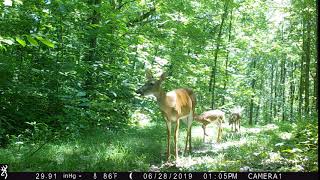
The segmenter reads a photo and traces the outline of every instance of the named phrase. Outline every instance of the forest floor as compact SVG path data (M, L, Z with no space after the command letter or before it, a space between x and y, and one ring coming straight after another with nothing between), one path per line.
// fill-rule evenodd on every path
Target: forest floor
M9 164L11 171L68 171L81 172L85 171L89 172L114 171L236 171L318 171L318 136L313 133L318 133L318 126L310 124L305 125L307 128L300 129L301 125L285 123L261 125L257 125L253 127L241 127L241 132L231 132L230 127L226 124L224 124L223 138L220 144L215 143L216 135L214 124L209 125L207 131L210 136L206 138L207 142L203 143L202 139L203 133L201 126L195 122L192 131L192 136L193 154L186 156L182 155L186 131L184 126L180 127L179 152L179 159L176 165L170 166L165 163L166 155L166 132L165 125L159 122L143 127L131 128L119 131L112 131L104 128L92 130L87 132L79 138L75 137L56 140L43 143L43 142L34 143L30 142L13 142L6 148L0 148L0 162Z

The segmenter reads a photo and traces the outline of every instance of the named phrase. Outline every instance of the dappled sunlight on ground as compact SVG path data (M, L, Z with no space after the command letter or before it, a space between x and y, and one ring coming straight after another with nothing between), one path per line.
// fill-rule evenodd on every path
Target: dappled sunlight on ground
M159 166L155 165L151 165L149 171L156 172L158 172L164 169L169 168L176 168L180 170L185 169L187 169L192 170L192 166L201 164L206 163L212 164L216 164L224 160L224 155L222 154L218 154L218 155L214 157L207 155L205 155L197 157L193 157L189 156L185 157L179 157L178 161L172 162L167 163L169 162L164 163Z
M222 140L221 144L216 142L217 138L217 129L214 125L210 127L208 125L207 130L207 134L210 135L206 137L206 141L204 144L202 140L203 137L203 131L201 127L197 127L193 128L192 133L193 138L194 138L202 139L200 140L202 144L200 147L195 147L194 149L194 153L201 153L212 152L216 152L220 151L224 149L228 149L229 147L236 146L240 146L246 143L246 138L244 137L237 141L226 141ZM227 132L223 132L223 136L225 136Z
M269 124L259 127L249 128L243 127L242 126L240 130L241 134L246 133L244 134L249 133L255 134L260 133L264 131L266 131L275 130L279 128L277 125L273 124Z
M225 151L231 148L237 148L252 142L253 139L249 140L250 136L255 136L255 134L262 133L267 131L271 131L275 130L279 128L276 124L268 124L263 126L250 128L246 127L241 127L241 132L232 132L230 126L224 122L223 127L223 135L222 142L218 143L216 142L217 136L217 128L216 124L209 124L206 131L209 136L206 136L206 143L203 142L203 130L201 126L193 126L192 130L193 148L193 152L192 156L182 156L180 152L179 159L174 163L165 163L158 166L156 165L152 165L149 170L152 171L160 171L172 167L176 168L180 170L185 169L192 170L193 166L198 166L202 164L218 164L221 162L225 161ZM279 158L276 153L270 155L269 161L271 162L279 160ZM287 138L290 136L289 133L282 133L283 137ZM179 137L185 138L184 133ZM237 140L233 139L238 136Z
M282 133L281 134L280 132L279 137L284 140L288 140L292 138L293 136L293 134L292 133L284 132Z
M222 154L218 154L218 155L213 157L213 156L206 155L197 157L190 157L192 156L184 157L180 157L176 164L176 167L179 168L188 169L192 168L192 166L204 163L211 164L215 164L220 162L224 160L224 155Z
M231 147L234 146L238 147L243 145L247 143L247 139L245 138L241 138L240 140L236 141L230 141L219 143L217 143L211 144L211 148L209 147L207 151L208 152L218 152Z
M217 137L218 133L217 135L218 126L216 124L212 123L213 124L209 124L206 129L206 134L207 132L208 136L206 136L206 142L216 142ZM204 135L203 130L201 126L193 126L192 129L192 138L200 138L202 141L203 135Z
M25 143L14 144L11 149L0 151L0 159L4 157L12 164L13 170L34 171L85 171L89 170L100 171L194 171L269 171L273 170L286 171L303 171L308 168L317 164L316 158L308 154L304 156L304 146L315 149L317 148L317 143L316 139L308 139L308 136L304 141L299 142L299 146L294 146L296 136L290 124L284 126L272 124L264 125L257 125L253 127L241 127L240 132L233 132L227 123L223 123L223 130L221 143L217 143L217 125L213 123L207 126L207 133L206 142L203 142L203 131L201 124L194 122L192 129L192 154L183 155L186 135L186 125L182 123L179 129L179 157L177 161L174 161L173 152L173 135L171 138L171 151L172 155L171 162L166 163L166 151L167 135L165 122L150 122L150 117L138 112L136 115L137 120L145 121L145 126L141 126L136 124L120 131L106 130L102 128L93 131L89 130L85 132L83 137L62 142L58 141L54 143L50 142L41 147L41 143L29 146ZM36 152L31 156L31 152Z
M131 118L130 117L130 121L136 123L138 127L144 128L145 127L151 126L154 124L152 123L151 122L152 118L146 113L141 112L140 110L136 110L133 114Z

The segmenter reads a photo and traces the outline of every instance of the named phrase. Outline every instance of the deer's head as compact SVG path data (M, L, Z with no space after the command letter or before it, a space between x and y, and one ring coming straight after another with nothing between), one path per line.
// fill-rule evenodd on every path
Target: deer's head
M135 92L140 95L145 96L154 94L159 93L161 84L164 80L166 76L165 73L162 74L159 79L157 79L153 78L150 70L147 70L146 73L147 82L140 88Z

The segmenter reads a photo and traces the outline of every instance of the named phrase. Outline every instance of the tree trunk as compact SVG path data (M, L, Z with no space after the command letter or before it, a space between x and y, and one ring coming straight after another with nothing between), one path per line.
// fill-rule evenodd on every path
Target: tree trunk
M273 86L274 70L274 65L272 60L271 65L271 71L270 86L270 115L268 123L269 122L270 124L273 117Z
M223 89L225 90L223 91L226 95L227 94L226 91L228 79L228 68L229 54L229 50L228 48L227 54L225 66L225 72L224 85ZM231 8L230 15L229 29L228 36L228 42L230 45L231 41L231 36L232 20L232 10ZM222 99L222 105L226 104L225 103L225 94Z
M318 86L318 82L319 84L318 79L318 77L319 73L318 75L319 71L318 73L319 69L319 65L317 61L316 64L316 71L314 83L315 100L316 102L316 110L319 114L319 108L318 110L319 106L319 101Z
M261 108L262 110L261 105L261 95L259 95L258 105L257 105L256 109L256 113L255 117L256 121L254 122L256 125L259 120L260 110ZM263 83L264 85L263 79L259 85L259 90L262 91L263 89ZM261 93L260 91L259 93Z
M310 67L310 49L311 31L311 27L310 22L308 17L306 21L306 26L307 36L305 44L305 61L306 59L305 72L305 106L304 110L305 112L306 118L309 118L310 109L309 104L309 89L310 83L309 79Z
M305 56L304 58L304 53L303 51L301 55L300 72L300 77L299 94L299 101L298 116L300 121L302 117L303 100L304 88L304 70L305 70L304 66L304 62ZM304 26L304 21L303 19L302 25L303 25L302 33L303 35L302 34L303 41L302 48L304 51L305 47L304 49L305 44L305 40L304 36L305 36L304 30L305 24Z
M290 85L290 121L292 122L294 117L293 116L293 107L295 96L295 88L294 73L296 69L296 64L293 62L292 61L290 76L290 82L291 80Z
M216 48L214 56L214 66L212 66L210 80L209 87L209 91L211 91L211 96L212 94L211 101L211 109L214 109L215 103L215 89L216 77L217 61L218 53L220 48L220 44L222 32L223 25L225 20L227 17L228 12L228 8L229 0L226 0L224 6L224 12L221 18L221 22L220 24L218 36L216 42Z
M253 110L254 102L253 104L254 97L254 93L251 97L250 104L249 120L249 125L252 125L253 123ZM255 90L255 86L256 80L254 76L252 80L251 86L253 93ZM256 60L254 57L253 62L253 67L252 71L255 71L256 64Z
M281 75L280 79L281 83L281 92L280 92L282 97L281 101L282 107L282 121L285 121L286 119L286 98L285 94L286 80L286 56L283 54L282 53L281 60ZM282 26L281 39L283 43L284 41L284 31L283 24L282 22Z
M274 92L274 101L273 105L274 103L273 110L274 111L273 114L275 119L278 115L278 108L277 110L278 106L277 108L278 104L278 96L279 84L278 80L279 82L279 73L278 68L276 63L275 70L275 77Z
M284 57L282 58L281 67L281 89L282 93L281 91L282 97L282 121L285 121L286 117L285 115L286 109L286 104L285 99L286 101L285 94L285 88L286 72L286 65Z
M97 56L96 51L97 45L98 27L90 28L88 33L89 35L88 40L89 48L85 58L86 61L88 66L86 74L86 78L84 86L85 91L87 92L87 97L89 98L94 87L93 87L95 83L93 73L93 65L96 60L97 62ZM100 12L98 12L96 8L101 4L101 0L89 0L88 5L94 9L91 16L89 18L89 22L88 26L95 25L99 24L101 16L100 18Z

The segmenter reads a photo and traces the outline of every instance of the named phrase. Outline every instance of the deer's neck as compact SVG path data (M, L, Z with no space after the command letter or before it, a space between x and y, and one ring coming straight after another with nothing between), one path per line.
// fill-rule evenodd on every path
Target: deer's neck
M165 110L166 104L167 104L166 99L166 94L165 89L164 91L161 87L158 92L154 94L156 98L161 110Z

